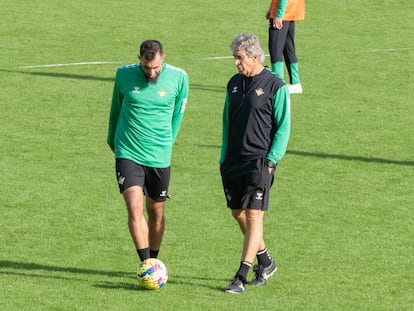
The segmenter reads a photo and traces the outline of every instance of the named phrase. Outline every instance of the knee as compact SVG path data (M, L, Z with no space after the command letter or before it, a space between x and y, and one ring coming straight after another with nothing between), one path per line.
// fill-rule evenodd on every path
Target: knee
M262 221L263 217L263 212L258 210L249 210L246 214L246 222L249 223L257 223Z
M245 220L245 213L244 211L240 209L241 210L232 210L232 215L235 220L240 223L240 222L244 222Z
M145 217L144 215L142 203L136 200L129 200L126 205L127 207L128 214L128 218L133 221L140 221Z
M153 219L162 221L161 220L164 218L164 202L154 202L154 203L149 205L147 208L148 216Z
M142 209L138 205L130 204L127 206L128 212L128 218L133 221L138 221L142 220L143 217L144 219L144 215Z

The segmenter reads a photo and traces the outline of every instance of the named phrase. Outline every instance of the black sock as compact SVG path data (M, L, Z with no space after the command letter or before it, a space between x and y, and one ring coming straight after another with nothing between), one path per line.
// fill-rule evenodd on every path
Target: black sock
M145 259L150 258L150 250L148 246L147 248L139 249L137 249L137 252L139 257L141 261L144 261Z
M243 261L240 264L240 266L238 272L237 270L236 277L239 277L245 283L246 283L247 277L248 272L251 266L251 263L250 263Z
M264 267L268 267L271 263L271 257L268 252L267 248L264 249L259 251L256 256L258 261L258 264L263 266Z
M154 250L150 249L150 258L157 258L159 251L160 250Z

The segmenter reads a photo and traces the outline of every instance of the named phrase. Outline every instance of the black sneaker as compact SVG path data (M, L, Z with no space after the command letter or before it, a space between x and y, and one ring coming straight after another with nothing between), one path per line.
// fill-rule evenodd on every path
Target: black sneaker
M252 285L261 286L266 284L267 283L267 279L274 274L277 270L277 265L276 263L272 258L271 263L268 267L265 268L261 265L255 265L253 268L254 273L255 271L255 276L250 283Z
M226 292L236 294L243 292L245 290L245 286L246 282L239 277L237 275L225 289Z

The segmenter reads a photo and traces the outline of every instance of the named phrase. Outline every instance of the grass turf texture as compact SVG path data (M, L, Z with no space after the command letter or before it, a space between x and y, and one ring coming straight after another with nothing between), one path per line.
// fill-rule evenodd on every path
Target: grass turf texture
M392 2L374 0L338 2L307 0L307 20L297 23L297 47L304 94L292 96L292 134L287 155L278 168L270 209L265 218L265 239L280 268L265 287L248 289L241 295L227 295L223 290L239 265L242 237L224 202L218 170L222 108L226 83L235 70L231 59L205 60L209 57L231 56L228 45L239 32L253 32L260 36L265 48L267 44L267 24L264 17L268 2L178 1L124 2L96 1L6 1L2 3L0 64L1 104L0 124L2 143L0 162L1 198L0 237L0 304L4 310L235 310L267 309L280 310L412 310L414 306L413 287L414 222L413 211L414 140L413 135L413 96L414 46L411 40L414 28L411 16L414 6L411 0ZM112 155L105 143L109 107L116 64L26 69L21 66L98 61L134 63L140 41L148 38L160 39L164 44L168 62L184 68L190 75L191 93L183 125L173 153L171 190L166 212L167 226L160 257L168 266L170 277L165 289L150 292L139 289L135 275L138 262L126 225L126 211L114 179Z

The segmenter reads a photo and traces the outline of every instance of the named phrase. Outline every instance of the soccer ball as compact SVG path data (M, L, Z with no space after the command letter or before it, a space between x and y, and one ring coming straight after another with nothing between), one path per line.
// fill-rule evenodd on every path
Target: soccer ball
M166 283L168 279L168 271L164 263L158 259L154 258L148 258L140 263L137 272L138 281L139 285L146 289L150 289L150 290L162 288Z

